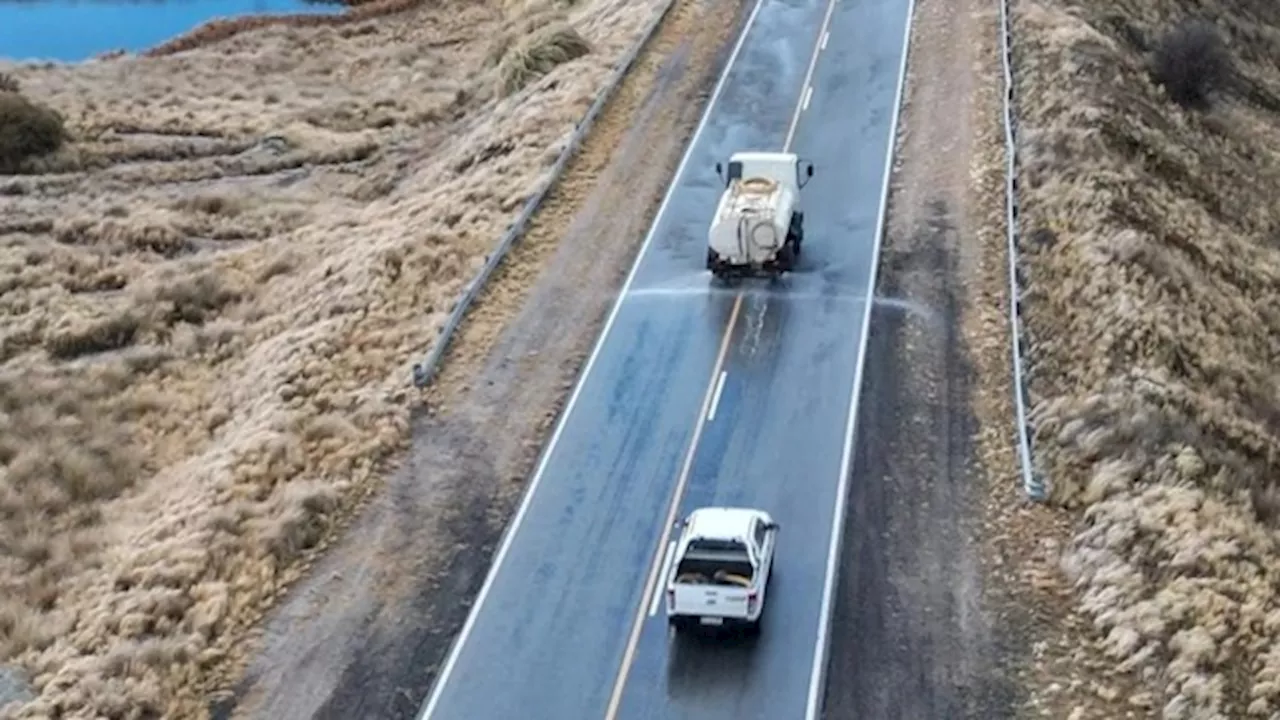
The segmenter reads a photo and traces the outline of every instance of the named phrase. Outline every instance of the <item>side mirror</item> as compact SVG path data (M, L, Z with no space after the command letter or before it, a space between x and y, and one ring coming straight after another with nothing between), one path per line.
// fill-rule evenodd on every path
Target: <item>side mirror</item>
M771 531L775 531L779 530L780 526L777 522L770 522L765 524L766 529Z
M722 163L718 162L715 165L715 171L719 179L723 182L724 180L724 174L723 167Z
M806 185L809 179L811 179L814 173L814 169L812 163L806 163L804 178L798 182L798 186L802 188Z

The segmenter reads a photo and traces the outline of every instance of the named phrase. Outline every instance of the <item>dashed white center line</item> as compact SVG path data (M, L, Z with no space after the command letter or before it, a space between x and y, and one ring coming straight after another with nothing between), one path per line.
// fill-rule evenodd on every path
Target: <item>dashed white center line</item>
M807 106L815 70L819 57L825 46L829 33L830 24L837 0L829 0L826 13L819 29L820 34L818 41L814 46L809 65L801 85L805 90L800 103L796 106L790 127L783 145L784 152L791 152L799 122L802 113Z
M812 97L813 91L813 87L809 85L805 92L803 103L803 110L807 111Z
M722 371L717 381L713 396L711 405L708 412L707 419L708 422L713 421L716 413L727 376L727 371Z
M665 558L662 567L662 572L659 583L656 584L653 595L649 611L649 616L652 617L657 613L659 603L665 589L665 581L668 575L675 551L676 541L672 540L668 545Z

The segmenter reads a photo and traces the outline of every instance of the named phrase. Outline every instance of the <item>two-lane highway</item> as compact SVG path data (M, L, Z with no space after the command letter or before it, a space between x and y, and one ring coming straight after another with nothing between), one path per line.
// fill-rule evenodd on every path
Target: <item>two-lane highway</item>
M709 411L677 517L705 505L764 507L782 527L762 636L729 643L677 639L668 632L660 605L650 600L642 642L630 669L620 718L796 718L816 715L823 670L826 623L830 610L831 552L839 539L839 517L852 449L852 422L875 266L909 10L907 2L838 1L819 42L820 58L803 100L791 150L818 163L817 175L801 192L807 220L802 270L775 285L744 284L743 303L730 352L717 378L718 396Z
M423 708L422 719L816 717L852 430L905 47L911 0L763 0L755 6L626 284L546 450L473 608ZM782 522L779 553L761 638L753 642L707 644L673 638L653 597L673 518L708 503L764 507ZM807 232L800 271L775 284L748 282L733 290L716 289L703 269L707 226L722 187L712 167L736 150L787 148L814 162L816 175L802 192Z

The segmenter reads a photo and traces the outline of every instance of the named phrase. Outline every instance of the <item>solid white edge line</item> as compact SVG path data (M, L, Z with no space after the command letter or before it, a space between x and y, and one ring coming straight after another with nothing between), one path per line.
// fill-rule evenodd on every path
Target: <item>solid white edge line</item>
M893 166L897 147L898 124L904 91L916 0L908 0L907 16L894 106L889 134L881 197L868 280L867 296L846 428L846 439L842 454L835 512L832 523L832 531L827 560L826 577L819 617L819 633L815 644L808 699L805 720L818 720L825 680L833 596L837 582L839 556L843 542L844 516L847 504L847 492L855 443L856 424L877 279L879 259L885 227Z
M803 110L807 111L809 107L813 92L813 86L811 85L806 88L805 93L803 104Z
M659 581L655 586L648 616L652 617L656 615L658 608L660 599L662 596L665 588L662 581L669 575L671 565L676 545L676 540L671 540L668 544L665 557L663 562Z
M829 31L823 35L820 47L821 51L826 49L830 34Z
M722 371L718 380L710 408L707 417L707 423L714 420L727 376L727 371Z
M430 696L416 720L428 720L437 705L500 569L534 496L569 418L605 343L637 273L651 245L669 203L673 196L694 149L708 122L762 5L764 0L757 0L719 77L712 95L678 165L643 243L589 358L559 419L514 517L508 526L485 580L474 602L462 629L455 639L445 663L435 681Z

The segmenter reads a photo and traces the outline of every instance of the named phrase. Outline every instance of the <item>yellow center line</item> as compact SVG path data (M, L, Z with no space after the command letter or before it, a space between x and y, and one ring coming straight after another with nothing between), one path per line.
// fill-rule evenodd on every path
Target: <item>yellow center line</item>
M654 593L662 563L661 553L666 549L668 534L675 521L680 502L689 478L700 437L705 427L704 421L714 394L716 382L727 358L733 334L743 301L743 296L740 292L735 298L727 325L698 417L692 438L686 454L668 510L663 531L653 560L650 565L650 573L646 582L639 611L635 618L606 713L606 718L612 719L616 716L644 622L646 601Z
M696 453L718 382L728 356L730 345L743 302L744 295L740 290L736 295L706 392L696 420L694 430L669 506L665 523L658 542L620 666L605 714L606 720L614 720L620 708L623 692L638 646L646 615L646 609L656 590L663 563L663 558L691 472ZM812 94L811 84L819 56L826 44L829 25L837 0L828 0L827 10L814 42L814 49L799 94L782 151L789 152L794 141L800 118Z

